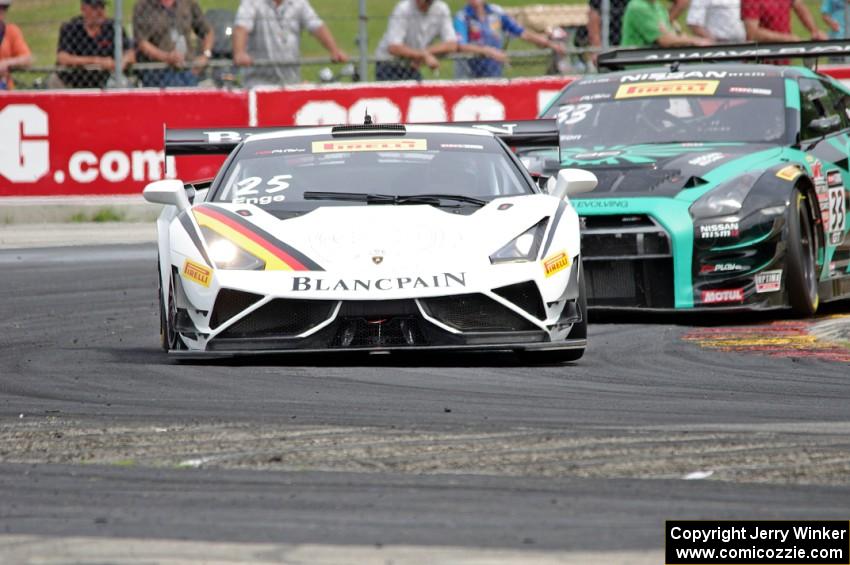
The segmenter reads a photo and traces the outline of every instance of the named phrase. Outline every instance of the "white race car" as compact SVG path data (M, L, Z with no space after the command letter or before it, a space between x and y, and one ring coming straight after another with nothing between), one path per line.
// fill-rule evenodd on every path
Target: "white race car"
M579 220L566 195L594 189L596 176L583 170L564 170L541 191L505 142L520 143L524 129L550 129L557 144L556 126L539 121L471 127L438 125L383 125L229 130L167 130L167 154L230 154L214 180L189 184L173 179L150 183L143 193L148 201L165 205L157 224L159 254L161 339L164 350L186 356L292 352L426 350L513 350L533 361L555 362L579 359L586 348L586 309L579 243Z

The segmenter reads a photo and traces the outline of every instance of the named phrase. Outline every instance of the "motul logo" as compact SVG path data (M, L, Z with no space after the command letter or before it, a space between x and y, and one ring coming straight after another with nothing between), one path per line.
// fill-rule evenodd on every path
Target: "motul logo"
M742 288L736 289L710 290L702 291L701 296L702 303L707 304L738 302L742 302L744 299L744 292Z

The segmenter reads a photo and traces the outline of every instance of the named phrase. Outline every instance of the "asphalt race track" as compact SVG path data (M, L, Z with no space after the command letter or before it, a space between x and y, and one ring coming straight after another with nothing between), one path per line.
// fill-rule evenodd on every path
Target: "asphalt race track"
M149 244L0 251L0 555L20 536L121 538L380 548L414 546L583 554L611 551L629 555L661 551L665 518L848 519L850 500L850 365L839 357L803 351L782 355L712 348L688 336L713 331L718 320L663 316L604 317L592 321L588 354L578 364L560 366L524 366L511 355L262 357L248 362L176 363L159 351L154 246ZM733 316L737 326L770 325L783 320L776 316ZM826 309L828 315L850 311L847 303Z

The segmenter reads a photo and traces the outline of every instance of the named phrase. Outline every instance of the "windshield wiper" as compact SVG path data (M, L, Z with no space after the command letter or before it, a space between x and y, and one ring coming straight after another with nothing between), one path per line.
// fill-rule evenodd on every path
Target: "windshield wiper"
M424 204L440 206L442 200L451 200L481 206L487 205L487 201L468 196L447 194L424 194L400 196L387 194L369 193L326 192L316 191L308 191L303 194L304 200L336 200L362 202L369 204L386 204L393 205L416 204Z

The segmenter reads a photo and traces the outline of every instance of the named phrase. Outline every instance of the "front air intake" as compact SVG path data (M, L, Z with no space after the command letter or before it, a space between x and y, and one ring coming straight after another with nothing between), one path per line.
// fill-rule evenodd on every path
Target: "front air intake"
M422 299L420 302L429 315L447 326L463 332L509 332L538 330L539 328L521 316L483 294L467 294L461 295Z
M229 327L225 329L219 337L224 338L291 337L301 334L328 320L332 315L337 302L332 301L285 299L276 299L252 312Z

